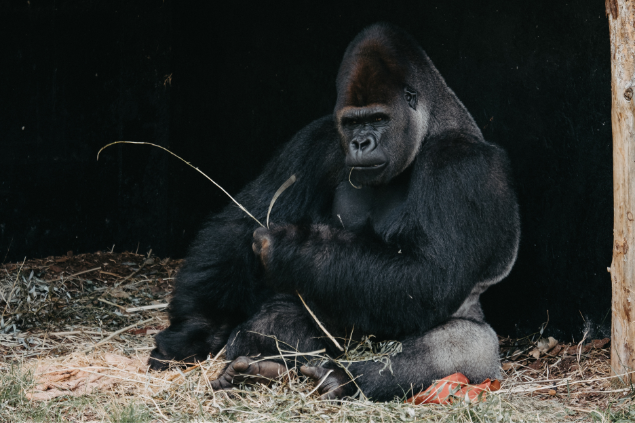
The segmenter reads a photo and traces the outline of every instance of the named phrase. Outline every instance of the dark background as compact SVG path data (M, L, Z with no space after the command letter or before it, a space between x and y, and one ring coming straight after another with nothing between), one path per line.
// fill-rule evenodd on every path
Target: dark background
M0 0L0 251L2 261L102 250L153 252L160 256L181 257L207 214L228 204L228 199L202 176L156 148L129 145L110 147L96 162L98 148L117 139L147 141L165 146L195 164L233 194L256 176L278 147L309 122L332 111L335 98L335 78L345 46L364 27L381 19L402 26L419 40L448 83L471 112L487 138L503 146L512 158L524 227L518 261L510 276L483 296L487 317L500 334L516 336L534 331L550 317L548 332L566 340L588 328L592 337L609 335L610 279L606 269L611 260L612 230L612 183L610 111L610 67L608 25L602 1L475 1L468 0L343 2L331 7L324 2L215 2L82 0L49 2Z

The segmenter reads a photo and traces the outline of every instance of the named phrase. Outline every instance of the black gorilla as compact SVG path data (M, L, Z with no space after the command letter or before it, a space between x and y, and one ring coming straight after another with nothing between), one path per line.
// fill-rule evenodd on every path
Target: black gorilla
M511 184L508 158L500 148L484 140L481 131L415 40L391 25L376 24L361 32L347 48L337 79L337 102L333 114L319 119L300 131L236 199L263 222L273 193L294 173L298 181L280 196L273 209L271 230L261 228L233 204L211 218L198 236L178 277L169 310L171 326L157 335L150 362L153 369L164 369L166 359L201 361L227 344L227 358L234 361L213 384L214 389L229 388L245 378L244 374L276 376L282 364L274 361L253 362L246 357L279 355L274 338L305 352L326 348L333 358L339 354L294 294L300 293L325 327L336 337L373 335L379 340L400 339L404 351L392 357L392 371L379 372L385 364L369 361L352 363L348 369L365 396L384 401L427 386L433 380L460 371L473 381L500 377L497 336L483 318L479 295L506 276L515 261L519 239L518 207ZM303 374L318 379L332 369L319 391L328 398L352 395L357 390L344 371L329 362L322 367L302 366Z

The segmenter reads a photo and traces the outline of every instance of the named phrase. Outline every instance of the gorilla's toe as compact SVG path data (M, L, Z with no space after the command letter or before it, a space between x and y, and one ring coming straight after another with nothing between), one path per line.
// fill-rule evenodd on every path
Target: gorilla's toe
M230 366L232 370L236 373L247 373L250 367L250 364L251 360L244 356L240 357L238 357Z
M231 389L242 383L246 383L253 384L257 383L268 384L276 378L283 374L286 370L284 365L271 361L254 361L244 356L240 356L227 366L223 374L217 379L211 382L211 386L213 390L220 390Z
M319 383L318 392L322 400L329 400L340 399L351 394L349 385L350 380L346 374L340 369L328 369L321 367L303 366L299 369L303 375L315 380Z

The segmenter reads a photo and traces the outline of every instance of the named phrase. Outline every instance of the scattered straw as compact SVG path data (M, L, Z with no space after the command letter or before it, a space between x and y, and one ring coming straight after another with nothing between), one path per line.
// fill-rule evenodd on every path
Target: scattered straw
M151 318L131 325L121 329L111 334L107 337L93 346L92 346L84 351L84 352L88 352L93 349L107 342L114 337L129 330L147 323L155 319L152 316Z

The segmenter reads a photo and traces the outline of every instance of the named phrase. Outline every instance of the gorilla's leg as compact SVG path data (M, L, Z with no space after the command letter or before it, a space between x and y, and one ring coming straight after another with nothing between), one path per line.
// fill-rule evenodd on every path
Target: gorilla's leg
M232 360L240 356L270 356L279 355L281 350L291 351L308 352L331 347L324 341L325 335L316 326L313 320L297 297L289 294L277 294L265 302L257 313L247 321L236 328L230 336L227 345L227 358ZM297 358L302 361L302 356Z
M370 361L352 363L348 369L355 378L355 382L366 396L375 401L385 401L412 395L417 393L428 387L433 381L457 372L463 373L471 382L480 383L487 378L501 378L500 369L498 341L496 335L487 323L460 319L453 319L417 337L411 337L402 341L404 351L391 358L392 373L383 363ZM352 395L357 391L353 383L342 384L342 380L348 380L342 370L331 363L323 367L308 367L304 366L300 369L304 374L317 380L325 376L331 370L318 391L326 398L339 398Z
M236 325L227 322L219 324L215 324L201 319L190 319L179 322L174 322L166 329L155 336L156 347L151 353L148 363L153 370L166 370L171 360L181 361L185 364L195 363L206 359L208 355L217 353L227 341L231 331Z
M258 361L265 357L274 357L283 354L298 352L309 352L329 347L324 340L324 334L317 328L309 315L296 296L279 293L263 304L260 310L250 319L236 328L230 336L227 345L227 358L232 361L216 381L212 382L213 389L229 389L241 382L261 382L273 379L284 373L286 368L282 359L271 359ZM296 364L305 364L311 357L296 356L286 359L290 367Z

